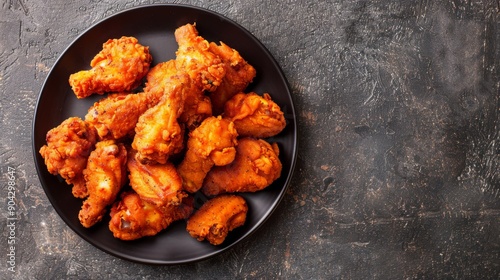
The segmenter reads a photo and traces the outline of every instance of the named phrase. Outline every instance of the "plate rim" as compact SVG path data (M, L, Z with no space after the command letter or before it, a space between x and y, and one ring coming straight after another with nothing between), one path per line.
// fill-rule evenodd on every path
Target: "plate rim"
M298 133L296 112L291 88L282 69L267 47L255 36L243 26L231 19L217 12L198 6L187 4L162 3L155 4L143 4L121 10L106 16L96 21L79 33L63 50L58 56L44 80L38 93L35 105L32 121L31 135L32 149L36 171L36 176L43 190L53 209L71 231L94 247L105 253L119 258L137 263L156 265L172 265L187 264L201 261L215 256L227 251L236 245L247 239L261 228L269 219L277 209L284 197L291 183L294 173L298 155ZM42 175L42 169L44 167L39 165L37 159L40 156L35 143L36 123L37 118L40 109L39 105L42 99L43 93L51 76L69 49L73 47L78 40L86 34L106 21L118 16L132 11L155 7L160 7L165 8L174 7L178 7L195 10L202 13L207 13L220 19L226 21L235 26L254 42L258 44L273 64L285 86L290 102L291 108L287 109L291 111L293 122L286 125L292 125L293 132L290 136L292 141L290 169L279 192L277 197L266 211L262 219L232 243L202 256L194 257L184 260L177 260L169 261L153 259L146 259L115 251L97 244L97 241L84 235L80 232L74 229L72 222L64 216L59 214L59 208L53 198L47 193L45 181Z

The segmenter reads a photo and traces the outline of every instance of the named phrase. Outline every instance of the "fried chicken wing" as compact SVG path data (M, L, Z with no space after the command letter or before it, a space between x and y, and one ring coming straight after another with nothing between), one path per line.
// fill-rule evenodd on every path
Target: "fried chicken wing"
M176 29L174 33L177 42L179 46L176 55L176 64L178 69L189 74L196 87L210 92L215 90L220 84L225 74L225 69L224 64L218 56L209 50L209 42L199 35L195 25L191 24L186 24Z
M152 60L152 56L149 52L149 47L139 44L137 38L124 36L118 39L110 39L103 44L103 48L93 59L90 64L91 70L83 70L70 75L69 82L77 98L84 98L93 94L102 94L108 92L127 92L132 90L138 86L148 71Z
M100 138L104 140L109 139L119 140L125 137L133 137L135 133L135 128L139 118L149 107L146 94L144 93L117 93L115 94L111 94L95 103L88 111L85 117L86 122L95 127Z
M189 133L187 145L187 150L184 158L177 168L182 178L184 190L193 193L197 191L202 187L203 181L207 173L214 165L219 166L226 165L233 161L236 151L234 147L237 143L237 133L231 121L224 119L220 117L210 117L204 120L199 127Z
M139 117L135 130L136 134L132 143L132 148L137 151L137 159L143 163L147 162L165 164L171 155L178 153L182 150L183 146L184 132L183 128L178 121L179 116L182 114L186 88L185 85L189 83L189 77L185 74L179 73L170 77L165 77L168 79L163 97L157 105L152 107Z
M218 196L207 201L188 219L186 228L190 235L200 241L206 240L215 245L219 245L223 243L229 232L238 227L244 225L248 211L248 207L244 198L240 196L227 194L227 195Z
M279 150L276 143L270 144L264 140L251 138L239 138L235 160L227 166L215 167L207 174L203 185L202 192L208 196L212 196L223 193L246 192L254 192L262 190L268 186L281 175L282 165L279 159Z
M50 130L46 135L46 145L42 146L39 152L44 159L46 165L49 172L54 175L59 174L69 185L73 185L72 192L75 197L82 198L87 195L87 190L85 186L85 181L83 175L83 171L86 167L88 158L97 141L97 134L94 128L89 125L78 117L71 117L62 122L60 125Z
M215 115L221 115L224 109L224 105L231 97L240 92L241 92L252 82L256 75L256 71L254 67L247 62L239 53L239 52L222 42L218 46L215 42L210 42L209 50L220 57L225 67L225 75L221 83L214 92L209 95L212 103L212 110Z
M130 184L132 188L140 196L142 200L155 204L159 206L164 205L178 205L187 194L182 190L182 180L175 167L171 162L167 162L164 164L143 164L136 160L136 152L132 150L129 152L127 166L129 173Z
M127 151L124 145L113 140L107 140L96 143L96 149L90 154L86 169L83 171L89 196L83 203L82 207L79 213L79 219L81 224L85 227L90 227L101 220L106 211L107 207L111 205L115 200L119 192L126 181L126 171Z
M245 137L266 138L276 135L283 130L286 125L286 121L280 107L272 100L269 94L265 93L261 96L253 92L247 94L243 93L238 93L225 103L224 116L234 122L237 131L240 136Z
M134 240L142 237L155 235L166 228L175 221L186 219L190 216L193 210L192 197L185 198L182 203L178 205L158 206L141 199L138 194L131 192L122 194L121 200L115 203L110 211L111 219L109 224L109 228L112 232L115 238L123 240Z

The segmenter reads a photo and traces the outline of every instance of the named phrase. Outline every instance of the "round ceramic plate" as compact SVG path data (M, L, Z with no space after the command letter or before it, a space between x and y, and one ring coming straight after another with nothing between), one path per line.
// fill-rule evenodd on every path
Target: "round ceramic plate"
M109 17L92 26L77 38L61 55L50 72L42 88L36 108L33 129L33 150L39 178L48 198L59 215L71 229L84 239L96 247L110 254L136 262L155 264L175 264L193 262L213 256L230 248L258 229L273 212L284 195L291 178L296 159L296 144L297 138L295 112L288 84L279 66L268 51L253 35L236 23L216 13L196 7L179 5L149 5L126 10ZM196 240L187 233L185 221L178 221L157 235L133 241L124 241L114 238L108 227L109 214L100 223L88 229L80 225L78 214L83 201L72 196L71 189L60 177L49 174L43 160L38 151L45 143L46 133L67 118L73 116L84 117L89 107L103 96L94 96L81 100L76 98L68 83L69 75L80 70L89 69L90 60L102 49L102 44L111 38L118 38L122 36L135 36L141 44L148 46L153 57L153 65L174 58L177 45L174 36L175 29L187 23L196 23L199 34L209 41L217 42L222 41L234 48L257 70L257 76L247 90L261 93L268 92L276 103L280 105L285 114L288 126L279 134L268 141L277 142L280 148L280 156L283 166L282 176L269 187L258 193L242 193L248 204L249 210L245 225L230 232L224 243L218 246Z

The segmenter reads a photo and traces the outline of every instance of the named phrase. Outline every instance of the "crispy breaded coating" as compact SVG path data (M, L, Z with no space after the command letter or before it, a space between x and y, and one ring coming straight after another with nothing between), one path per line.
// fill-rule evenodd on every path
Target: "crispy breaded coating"
M122 143L117 143L112 139L96 143L96 149L90 154L86 169L83 171L89 196L85 200L79 213L79 219L81 224L85 227L90 227L100 221L106 212L107 208L114 202L119 192L126 181L126 171L127 151L125 147Z
M183 180L183 188L188 192L193 193L197 191L202 187L203 181L206 175L214 165L219 166L226 165L233 161L236 152L235 147L237 143L237 134L232 122L220 117L210 117L204 120L199 127L189 133L189 138L187 144L187 150L184 158L177 168Z
M222 195L211 199L206 202L188 219L186 228L190 235L200 241L206 240L215 245L219 245L223 243L229 232L238 227L244 225L246 219L246 215L248 211L248 207L243 197L235 195Z
M175 59L164 62L160 62L150 69L146 76L146 81L144 89L143 89L148 98L148 102L154 106L162 99L165 94L170 88L171 78L177 75L178 73L175 62Z
M60 175L69 185L73 185L72 192L75 197L82 198L87 196L87 190L85 186L85 181L83 175L83 171L86 167L88 158L91 152L94 148L97 141L97 134L94 128L89 125L78 117L70 117L62 122L60 125L50 130L46 135L46 145L42 146L39 152L44 159L46 165L49 172L54 175Z
M170 156L178 153L183 149L184 129L178 121L179 116L182 114L186 88L185 85L189 83L189 77L185 74L180 73L165 78L169 81L165 83L164 94L159 103L147 110L144 114L140 116L135 129L136 134L132 143L132 148L137 151L137 159L143 163L149 162L162 164L166 163Z
M282 131L286 125L286 121L280 107L272 100L269 94L265 93L261 96L253 92L248 93L238 93L225 103L224 117L233 121L240 136L244 137L267 138L276 135Z
M215 90L220 84L225 74L225 69L224 64L220 58L209 50L209 42L199 35L194 24L186 24L176 29L174 33L177 42L179 46L176 55L176 64L178 69L189 74L196 87L210 92Z
M209 50L220 57L224 65L225 71L225 75L221 83L214 92L210 94L214 115L219 115L223 113L225 103L236 94L243 91L253 80L257 74L255 68L246 61L239 53L239 52L222 42L218 46L215 42L210 42Z
M95 103L88 111L85 117L85 121L96 128L99 138L103 140L112 139L119 140L125 137L133 137L135 134L135 128L139 118L149 107L147 100L147 96L143 93L133 94L135 93L117 93L115 94L111 94Z
M185 198L181 204L177 205L158 206L141 199L138 194L132 192L122 193L121 199L114 204L110 212L111 219L109 224L109 228L112 232L114 237L123 240L135 240L147 236L151 236L155 235L166 228L175 221L186 219L190 216L193 210L193 202L191 197Z
M196 85L190 77L184 84L183 82L184 92L184 102L182 112L179 118L179 122L185 124L189 130L191 130L198 126L204 119L212 115L212 108L210 98L204 94L203 89L196 86ZM172 81L169 77L181 74L187 75L187 73L180 68L176 68L176 60L169 60L169 61L159 63L151 69L147 76L146 86L144 90L147 95L151 103L158 102L163 97L165 90L169 88Z
M149 47L139 44L137 38L124 36L118 39L110 39L103 44L103 48L93 59L90 64L91 70L82 70L69 76L69 82L77 98L84 98L94 94L103 94L107 92L127 92L131 91L139 85L142 79L148 72L152 58L149 52Z
M202 191L205 195L214 196L223 193L246 192L254 192L262 190L267 187L281 175L282 165L279 159L279 149L276 143L270 144L263 139L247 138L239 138L236 150L236 156L233 162L228 165L219 167L214 167L207 175L204 181Z
M135 192L140 196L142 200L161 206L162 205L178 205L187 194L183 192L182 183L182 179L178 173L176 168L171 162L167 162L164 164L143 164L136 160L136 151L130 150L128 157L127 166L129 173L130 185Z

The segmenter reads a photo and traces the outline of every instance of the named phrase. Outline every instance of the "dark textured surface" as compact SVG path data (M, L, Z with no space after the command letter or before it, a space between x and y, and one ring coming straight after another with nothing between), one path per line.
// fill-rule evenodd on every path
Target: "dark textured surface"
M499 1L279 1L178 1L206 8L233 19L251 32L269 49L283 69L291 86L298 116L299 138L299 157L292 185L277 211L259 231L228 252L195 264L165 267L141 265L115 258L93 247L73 233L56 214L42 190L35 171L31 148L31 125L36 101L44 80L58 56L80 33L100 19L127 8L159 1L49 1L7 0L0 3L0 152L2 199L0 210L1 232L0 248L1 278L30 279L225 279L242 278L325 279L434 279L438 278L495 279L500 277L500 83L498 66L500 61ZM16 182L16 273L7 272L9 224L8 182ZM15 181L8 179L8 167L16 169Z

